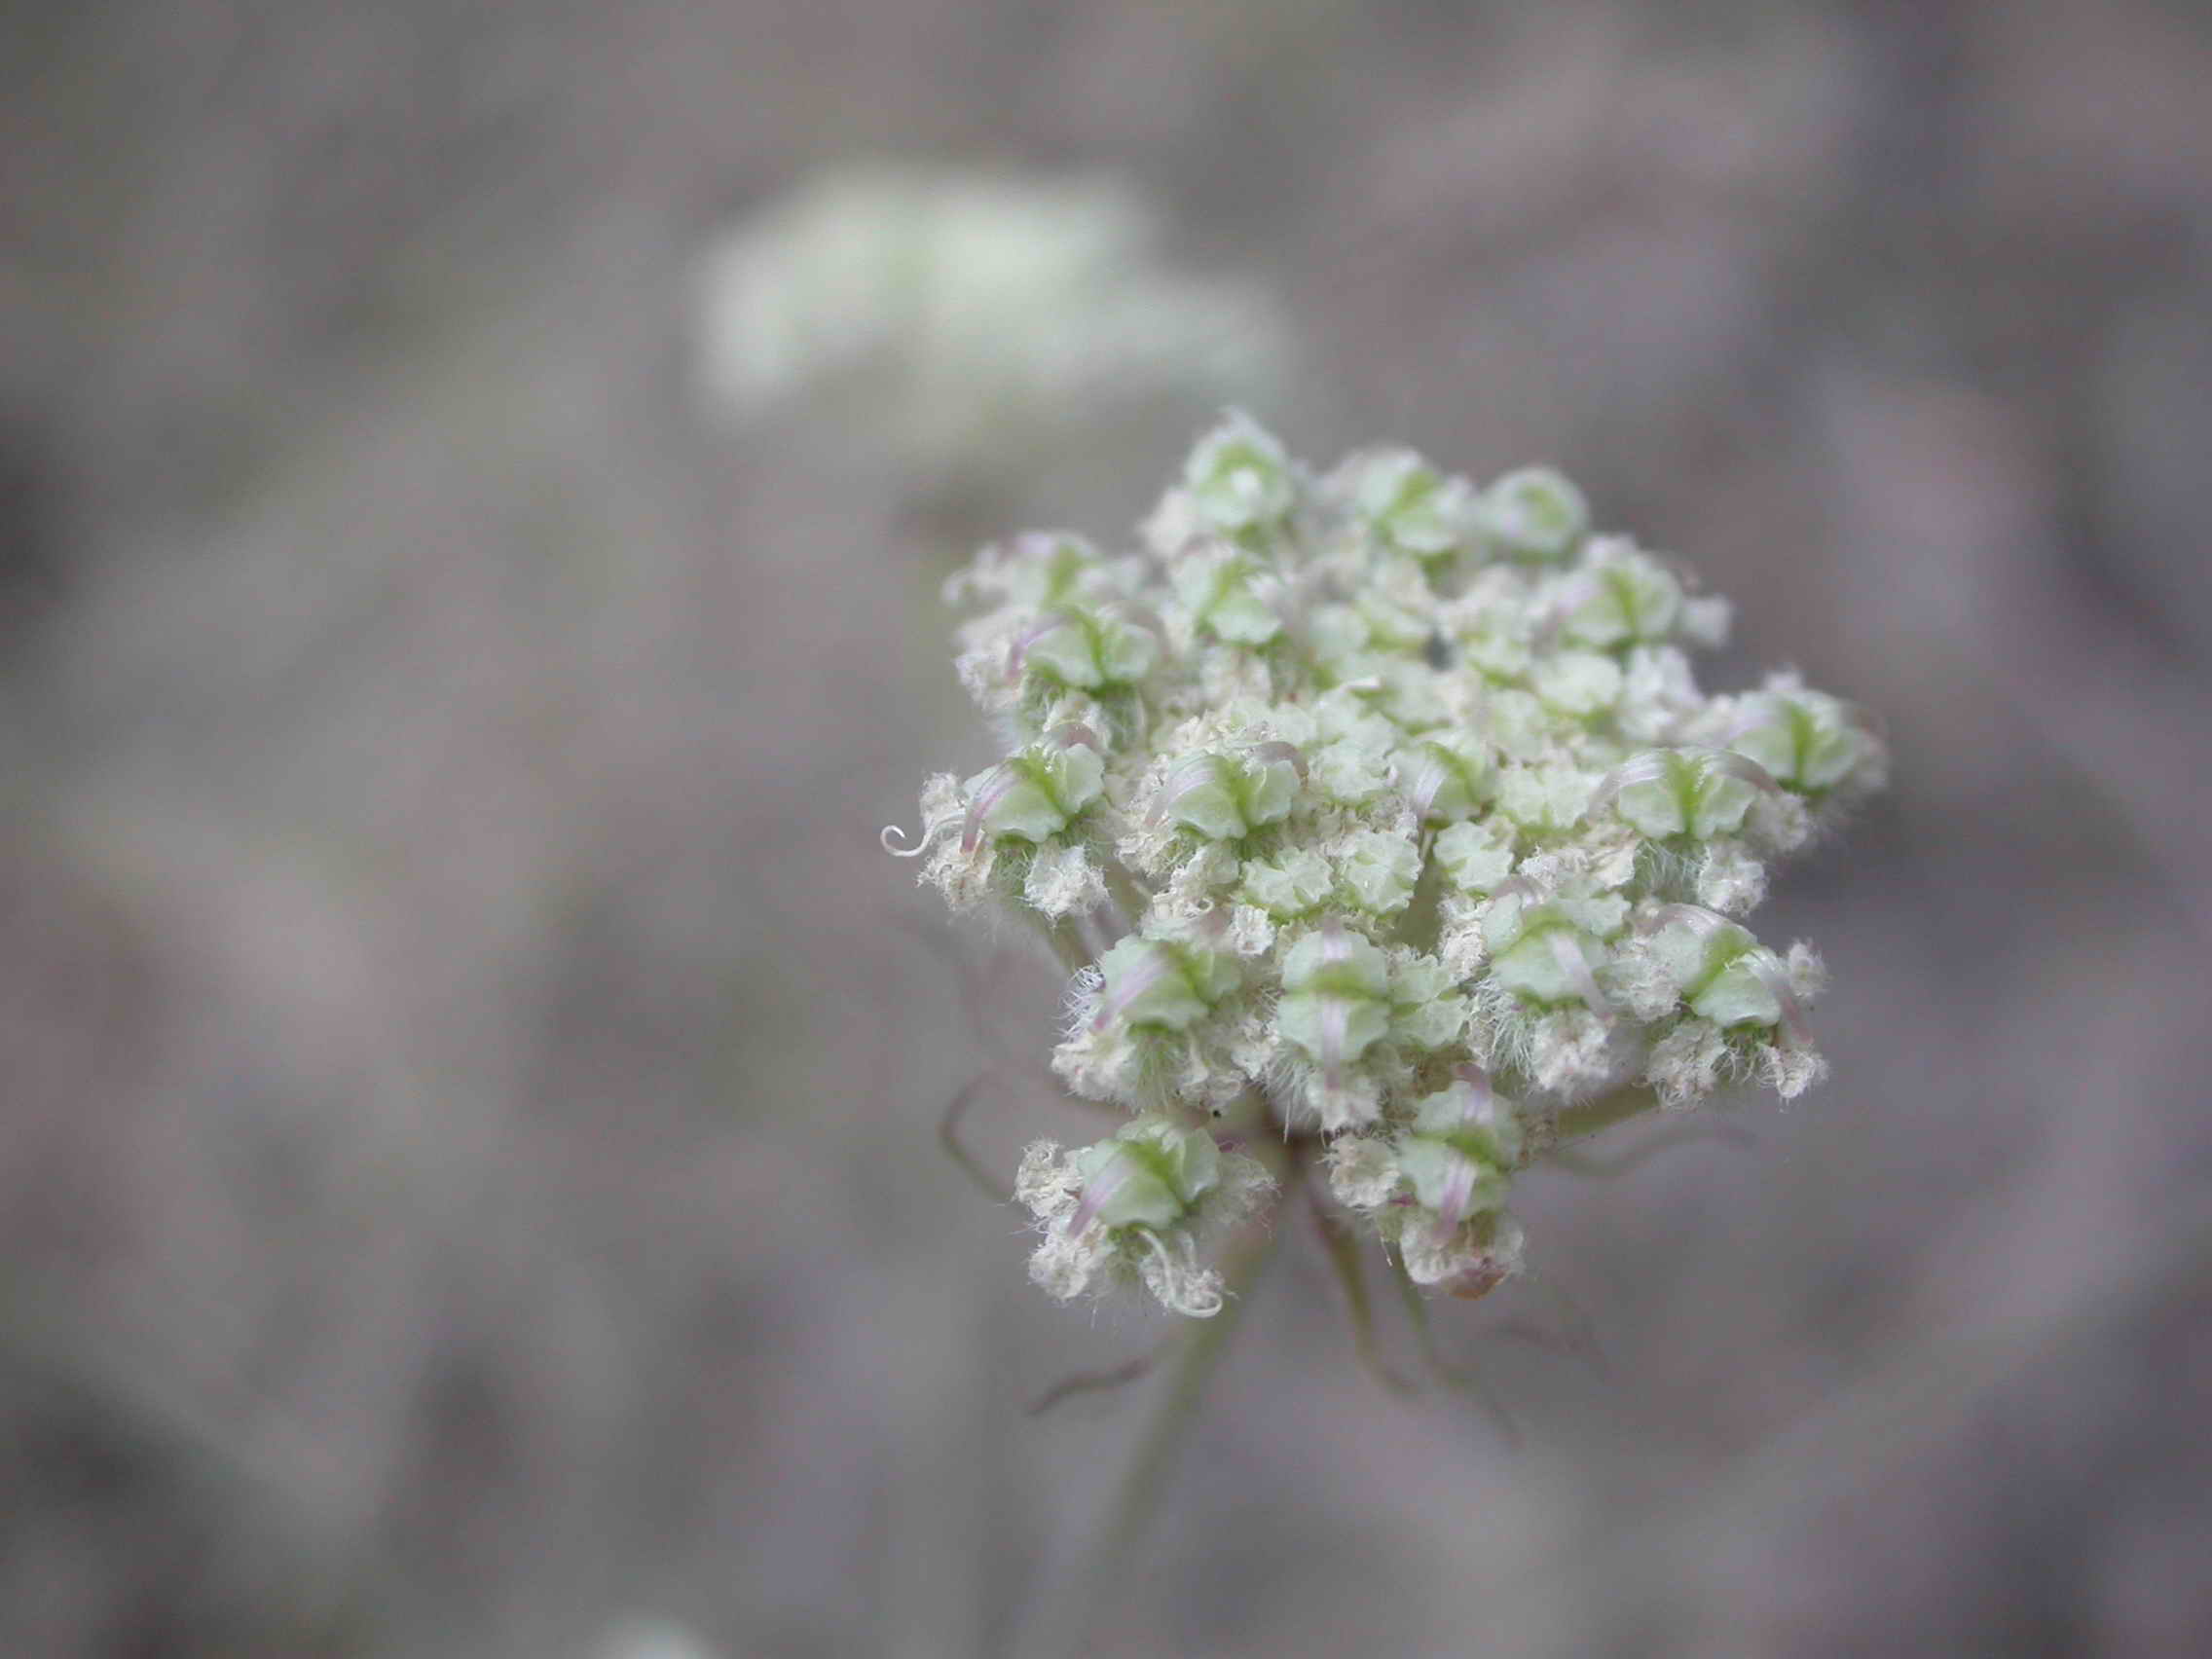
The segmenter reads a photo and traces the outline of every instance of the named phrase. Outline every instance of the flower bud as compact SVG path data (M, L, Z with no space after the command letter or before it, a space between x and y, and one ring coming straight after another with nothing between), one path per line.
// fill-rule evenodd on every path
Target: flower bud
M1201 1197L1219 1182L1220 1153L1210 1134L1161 1119L1136 1120L1106 1140L1070 1155L1070 1163L1083 1185L1078 1206L1065 1225L1066 1232L1079 1234L1093 1221L1107 1228L1137 1225L1164 1228L1182 1220Z
M1240 895L1250 903L1265 910L1277 921L1289 920L1308 914L1320 905L1334 890L1336 877L1327 861L1309 848L1292 847L1272 858L1250 858L1243 863Z
M1282 619L1263 596L1261 572L1250 557L1229 544L1186 555L1173 566L1171 581L1177 598L1187 611L1195 629L1220 640L1242 645L1261 645L1281 632Z
M1201 754L1184 758L1168 771L1162 781L1148 821L1155 824L1164 818L1215 840L1236 840L1289 816L1300 790L1302 760L1287 745L1270 744L1245 755Z
M1371 916L1386 916L1404 908L1412 898L1422 866L1419 851L1410 836L1375 830L1359 830L1352 833L1339 861L1343 888L1354 909Z
M1640 643L1658 643L1672 636L1682 614L1683 597L1680 581L1663 566L1622 538L1604 537L1594 543L1586 563L1566 584L1559 597L1562 640L1604 651Z
M1468 893L1487 893L1510 876L1514 862L1515 835L1511 826L1493 819L1456 823L1438 834L1432 849L1452 885Z
M1043 1236L1030 1265L1031 1278L1062 1301L1082 1293L1104 1272L1138 1279L1173 1311L1199 1318L1218 1312L1223 1301L1219 1274L1198 1265L1200 1236L1236 1224L1274 1183L1262 1166L1244 1155L1223 1152L1209 1133L1161 1117L1145 1117L1090 1147L1066 1153L1050 1141L1035 1142L1024 1154L1014 1195L1036 1216Z
M1129 1027L1185 1031L1238 986L1241 975L1234 955L1195 944L1131 938L1116 943L1098 960L1103 983L1092 1024L1097 1030L1116 1020Z
M1102 793L1104 763L1093 737L1080 726L1073 735L1057 734L1024 747L999 765L969 780L965 788L968 803L962 836L963 849L973 850L982 837L1009 837L1036 843L1058 834Z
M1407 1230L1400 1244L1407 1274L1419 1285L1438 1287L1462 1300L1474 1300L1489 1294L1523 1270L1525 1237L1519 1224L1500 1210L1480 1211L1458 1228L1441 1236L1427 1229Z
M1595 972L1609 956L1604 941L1587 928L1569 905L1559 902L1536 903L1521 895L1506 892L1493 901L1484 919L1484 934L1490 955L1492 982L1525 1000L1545 1006L1577 1001L1602 1017L1611 1012L1610 1002L1600 987Z
M1746 1026L1781 1028L1799 1043L1811 1040L1801 1005L1785 963L1743 926L1696 905L1676 904L1663 907L1655 916L1656 926L1643 943L1651 958L1677 988L1680 1001L1700 1017L1723 1029Z
M1185 468L1184 487L1198 520L1220 533L1236 533L1264 529L1284 519L1296 503L1296 484L1289 459L1279 442L1245 415L1234 411L1196 446Z
M1497 774L1484 740L1471 730L1430 733L1401 752L1396 766L1399 784L1421 823L1450 824L1468 818L1493 796Z
M1344 928L1332 916L1321 929L1300 940L1285 958L1282 979L1285 995L1275 1014L1278 1031L1322 1067L1328 1088L1338 1088L1343 1066L1355 1061L1389 1030L1389 967L1380 947Z
M1887 753L1872 719L1842 700L1807 689L1755 692L1742 699L1735 725L1727 736L1727 748L1755 761L1782 786L1804 793L1819 794L1833 791L1855 793L1878 787L1886 778Z
M1427 561L1458 551L1472 544L1482 525L1481 503L1467 479L1441 475L1413 451L1384 450L1351 458L1331 481L1340 494L1348 498L1353 520L1382 547Z
M1580 543L1588 528L1589 506L1578 489L1561 474L1548 468L1530 467L1510 473L1494 481L1482 497L1484 539L1500 556L1519 560L1549 562L1566 559Z
M1130 685L1142 681L1154 668L1161 646L1153 630L1095 608L1068 608L1042 618L1016 642L1011 666L1015 675L1040 678L1054 685L1093 692Z
M1521 1127L1508 1107L1493 1093L1486 1074L1469 1065L1458 1082L1419 1101L1413 1124L1397 1143L1397 1164L1419 1205L1433 1216L1439 1229L1452 1232L1476 1211L1501 1207L1521 1147Z
M1737 832L1762 791L1771 794L1779 788L1762 767L1743 755L1725 751L1681 749L1646 752L1608 772L1591 800L1594 812L1609 806L1622 820L1653 840L1686 835L1700 841Z

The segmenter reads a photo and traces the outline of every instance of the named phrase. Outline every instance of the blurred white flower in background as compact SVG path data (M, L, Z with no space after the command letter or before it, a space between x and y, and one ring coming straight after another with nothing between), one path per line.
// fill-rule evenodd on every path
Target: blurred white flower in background
M683 1624L657 1616L634 1614L617 1619L606 1632L592 1659L719 1659L719 1653Z
M711 415L740 422L802 402L831 402L846 438L884 446L902 465L957 473L1003 467L1010 448L1048 441L1100 416L1139 411L1161 400L1266 401L1283 386L1291 356L1289 325L1273 299L1251 282L1176 271L1161 257L1162 219L1124 183L1098 175L1031 180L973 171L866 166L828 173L759 209L708 249L698 269L700 391Z

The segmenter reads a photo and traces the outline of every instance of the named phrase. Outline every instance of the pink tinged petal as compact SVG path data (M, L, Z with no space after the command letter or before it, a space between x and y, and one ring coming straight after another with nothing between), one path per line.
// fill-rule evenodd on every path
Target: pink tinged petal
M1784 1046L1805 1050L1813 1046L1813 1037L1802 1005L1789 982L1785 965L1770 952L1761 951L1747 967L1775 999L1781 1013Z
M1603 595L1603 584L1596 572L1585 571L1575 574L1557 589L1536 619L1532 642L1540 648L1547 648L1553 644L1569 619L1590 601Z
M1611 804L1624 789L1645 784L1669 782L1673 775L1672 761L1675 751L1657 750L1641 754L1614 767L1605 774L1592 795L1589 810L1593 816Z
M1703 774L1721 773L1750 785L1770 795L1783 793L1782 787L1767 769L1751 758L1729 750L1695 750Z
M1216 944L1227 933L1231 926L1231 919L1227 911L1218 904L1209 904L1206 908L1197 914L1190 924L1190 936L1195 942L1209 945Z
M1008 680L1018 680L1021 675L1026 654L1034 645L1055 632L1072 624L1071 618L1055 615L1046 615L1029 624L1015 636L1009 654Z
M1351 955L1351 947L1340 917L1332 913L1324 918L1321 935L1322 939L1321 958L1324 964L1336 965L1347 962Z
M1640 924L1640 931L1647 934L1665 926L1677 925L1687 929L1702 941L1708 941L1725 930L1740 929L1741 925L1708 907L1688 903L1675 903L1662 905Z
M1302 784L1308 780L1308 767L1303 754L1296 746L1280 741L1269 741L1253 745L1249 752L1253 757L1267 763L1286 762L1292 765Z
M1113 1019L1147 991L1180 968L1172 953L1164 947L1155 944L1140 966L1122 977L1111 996L1102 996L1098 1011L1092 1021L1092 1031L1103 1030Z
M1103 756L1104 751L1096 734L1088 724L1078 721L1067 721L1055 726L1046 733L1044 740L1064 751L1077 747L1085 747Z
M1349 1005L1346 999L1333 995L1322 998L1319 1015L1324 1087L1331 1095L1338 1093L1342 1088L1342 1060L1347 1035Z
M1080 1237L1103 1208L1134 1173L1131 1161L1125 1155L1116 1157L1087 1184L1076 1208L1067 1219L1063 1232L1071 1238Z
M1472 1211L1474 1195L1480 1172L1474 1161L1455 1148L1450 1150L1451 1167L1438 1205L1434 1240L1439 1245L1445 1243Z
M1752 937L1743 925L1705 906L1677 903L1663 905L1639 924L1639 932L1646 936L1666 926L1681 926L1709 952L1714 940L1727 935L1742 935L1747 940ZM1721 969L1714 965L1710 953L1699 971L1699 983L1707 982Z
M988 776L969 802L962 830L961 850L965 853L973 852L980 839L983 822L989 812L1021 781L1011 763L1002 761Z
M1448 769L1433 746L1423 745L1419 753L1419 757L1410 769L1410 775L1404 782L1409 801L1418 820L1425 821L1436 796L1449 779Z
M1559 965L1589 1011L1602 1021L1609 1021L1614 1016L1611 1005L1600 986L1578 941L1568 928L1554 928L1548 935L1551 948Z
M1164 778L1159 794L1146 820L1148 828L1156 827L1180 799L1194 791L1217 783L1219 775L1219 757L1209 753L1188 757L1174 766Z
M1476 1126L1488 1118L1490 1109L1495 1098L1493 1087L1487 1071L1477 1063L1468 1060L1456 1067L1454 1076L1471 1089L1469 1098L1461 1113L1461 1127Z
M1105 602L1104 608L1124 622L1142 628L1154 635L1156 640L1165 638L1166 631L1158 613L1151 608L1135 600L1123 596Z

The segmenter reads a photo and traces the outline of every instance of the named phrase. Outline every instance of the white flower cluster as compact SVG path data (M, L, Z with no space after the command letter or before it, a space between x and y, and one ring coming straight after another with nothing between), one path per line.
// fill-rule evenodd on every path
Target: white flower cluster
M1075 1152L1032 1146L1016 1192L1044 1231L1032 1276L1063 1298L1116 1276L1140 1279L1173 1309L1203 1315L1221 1295L1199 1254L1272 1184L1253 1159L1218 1148L1209 1124L1234 1109L1321 1153L1336 1199L1370 1222L1416 1281L1478 1295L1516 1271L1522 1238L1503 1207L1513 1172L1559 1138L1563 1114L1628 1089L1673 1109L1750 1077L1792 1098L1824 1074L1803 1014L1823 977L1810 947L1770 948L1742 922L1763 898L1769 866L1885 778L1886 748L1866 716L1785 674L1747 694L1707 696L1694 682L1689 650L1720 642L1729 613L1664 558L1591 529L1583 497L1556 472L1523 469L1481 489L1400 449L1362 452L1316 478L1250 420L1234 414L1199 442L1129 553L1107 553L1071 535L1032 535L984 551L948 584L948 598L983 608L961 632L960 678L1009 739L1007 757L976 777L934 776L923 793L922 873L956 908L999 904L1043 929L1076 972L1055 1068L1073 1092L1136 1114L1110 1139Z
M845 429L872 436L931 472L1000 464L1012 444L1066 422L1073 408L1095 420L1103 403L1142 409L1149 399L1179 394L1204 399L1262 393L1281 381L1290 361L1289 330L1273 298L1247 281L1191 274L1167 260L1165 224L1141 197L1110 177L1034 178L918 166L864 166L830 171L759 209L706 251L698 276L699 378L709 409L743 419L794 397L830 394Z

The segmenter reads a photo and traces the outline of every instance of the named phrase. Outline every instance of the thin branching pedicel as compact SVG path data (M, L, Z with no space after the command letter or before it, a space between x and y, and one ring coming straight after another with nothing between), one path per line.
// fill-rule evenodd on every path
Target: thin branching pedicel
M1505 1207L1517 1172L1569 1141L1653 1108L1679 1111L1743 1079L1793 1098L1825 1075L1806 1015L1825 976L1809 945L1765 945L1744 920L1764 898L1768 869L1884 781L1888 754L1870 717L1782 673L1748 694L1707 696L1688 654L1725 637L1728 607L1625 537L1591 534L1585 498L1556 472L1525 468L1480 490L1402 450L1364 451L1315 478L1245 416L1233 415L1200 441L1128 553L1107 553L1071 535L1029 535L984 551L948 584L948 599L981 608L960 633L959 677L1004 736L1006 758L974 777L928 780L917 836L884 835L956 909L994 905L1034 926L1070 966L1069 1014L1052 1067L1075 1094L1126 1109L1129 1122L1089 1148L1029 1147L1014 1190L1041 1234L1030 1275L1060 1299L1126 1282L1199 1319L1223 1307L1218 1244L1276 1194L1269 1164L1227 1142L1227 1131L1293 1151L1276 1168L1323 1167L1344 1227L1380 1239L1414 1285L1479 1297L1522 1269L1523 1235Z

